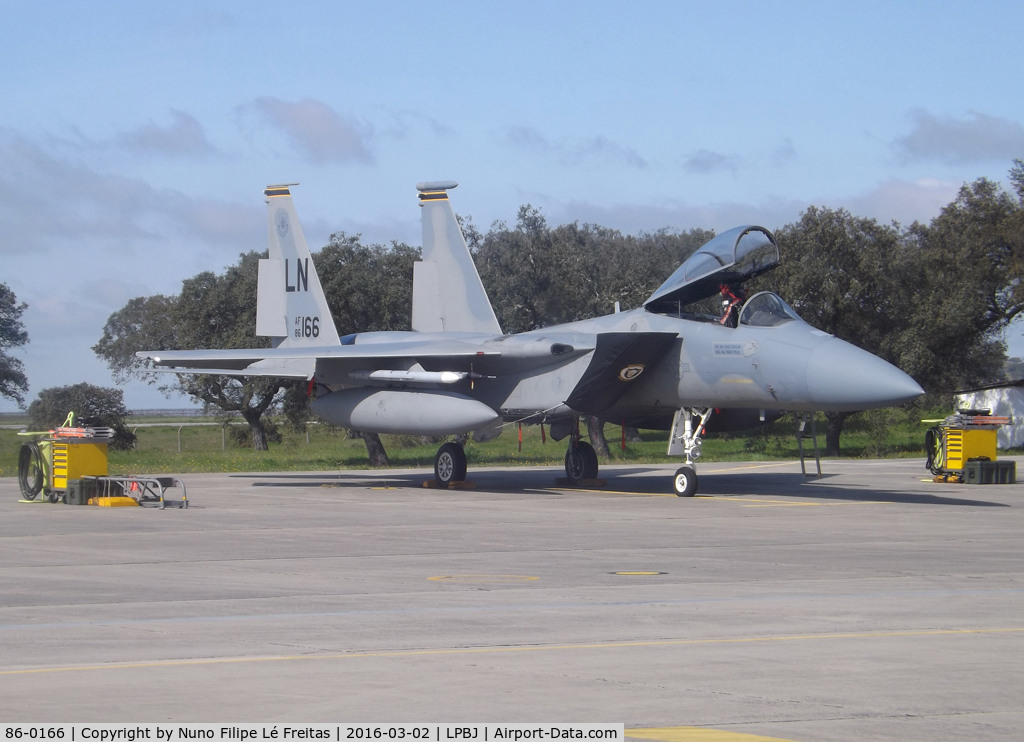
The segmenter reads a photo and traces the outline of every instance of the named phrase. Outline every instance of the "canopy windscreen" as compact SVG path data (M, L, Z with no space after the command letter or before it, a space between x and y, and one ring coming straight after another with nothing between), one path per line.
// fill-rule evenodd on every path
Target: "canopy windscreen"
M742 283L777 266L780 261L779 250L773 234L763 227L749 225L734 228L720 234L700 248L678 268L644 304L649 311L671 311L714 295L722 284Z

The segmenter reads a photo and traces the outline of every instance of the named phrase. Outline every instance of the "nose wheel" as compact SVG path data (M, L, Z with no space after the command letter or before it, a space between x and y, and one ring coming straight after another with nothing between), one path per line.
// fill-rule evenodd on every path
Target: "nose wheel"
M668 455L685 455L686 463L677 470L673 478L673 490L678 497L695 497L698 485L695 463L701 456L702 435L713 410L712 408L682 408L675 413L669 440Z
M679 497L691 497L695 496L698 484L698 480L695 468L691 465L685 465L677 470L674 476L673 483L675 494Z
M434 472L437 483L446 486L451 482L458 482L465 481L467 470L467 459L463 447L455 443L446 443L440 447L435 457Z

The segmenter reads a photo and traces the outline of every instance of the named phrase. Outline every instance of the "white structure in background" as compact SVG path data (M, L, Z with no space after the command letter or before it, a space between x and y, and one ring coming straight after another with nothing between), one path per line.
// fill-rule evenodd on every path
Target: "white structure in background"
M991 410L991 415L1011 417L1011 425L999 426L997 434L997 448L1002 449L1024 447L1024 380L999 383L958 392L956 396L957 409Z

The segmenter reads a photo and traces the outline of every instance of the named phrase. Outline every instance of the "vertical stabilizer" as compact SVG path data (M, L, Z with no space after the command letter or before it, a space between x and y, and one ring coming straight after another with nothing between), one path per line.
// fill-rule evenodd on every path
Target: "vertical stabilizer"
M501 334L501 330L449 201L447 191L458 185L453 181L417 183L422 211L422 261L414 264L412 316L412 329L421 332L473 332Z
M268 186L264 192L268 206L269 258L260 260L259 269L256 335L272 337L274 347L291 347L337 345L340 341L295 210L289 188L290 185Z

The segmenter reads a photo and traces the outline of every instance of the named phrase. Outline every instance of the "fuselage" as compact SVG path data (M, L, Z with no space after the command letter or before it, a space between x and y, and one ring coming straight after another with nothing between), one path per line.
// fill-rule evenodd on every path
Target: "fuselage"
M376 424L380 432L463 432L517 419L535 423L563 419L583 412L654 428L666 427L674 411L686 407L797 411L853 411L899 404L923 393L910 376L877 357L808 324L792 313L771 325L742 322L734 328L709 319L704 321L654 313L643 308L512 335L489 336L472 333L360 333L353 338L355 345L400 341L406 339L461 341L494 351L460 359L432 359L415 365L411 359L395 359L393 369L410 371L408 380L448 371L469 375L452 384L387 379L369 383L365 375L318 365L316 381L331 392L314 403L317 413L341 425ZM623 385L607 408L580 410L568 401L596 361L598 338L610 334L657 334L670 342L650 363L623 364L618 379ZM417 409L420 413L415 424L408 422Z

